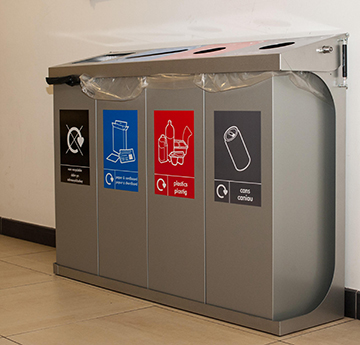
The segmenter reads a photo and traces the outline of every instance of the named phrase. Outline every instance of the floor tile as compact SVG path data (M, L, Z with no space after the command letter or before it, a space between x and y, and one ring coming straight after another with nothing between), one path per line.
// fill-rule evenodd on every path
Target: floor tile
M3 261L34 270L52 275L53 273L53 263L56 262L56 250L54 249L49 251L39 253L31 254L25 254L16 256L12 256L8 257L2 259Z
M44 273L38 272L25 268L14 265L0 260L0 277L1 275L0 284L0 290L32 284L49 281L52 279L52 276Z
M271 342L268 338L233 329L182 314L170 312L155 306L148 308L77 323L69 324L62 326L9 337L25 345L58 345L73 343L75 338L77 345L107 344L156 345L170 344L174 345L181 344L214 345L218 344L257 345L264 345Z
M0 235L0 345L84 344L114 344L155 345L159 344L212 345L220 344L269 345L339 345L343 344L350 345L360 344L360 321L347 318L279 338L271 335L173 308L158 305L135 298L60 277L54 275L52 267L56 259L55 249L45 246Z
M281 338L283 341L302 335L309 333L327 328L338 325L344 323L354 320L355 319L347 318L343 318L332 322L323 324L318 326L309 328L301 331L289 334L281 337Z
M289 339L285 341L289 343L295 345L310 345L314 344L321 345L358 345L360 342L360 321L354 320L349 322L343 323L336 325L327 327L317 331L310 332L306 334Z
M0 336L0 345L14 345L19 344L12 341L8 340L4 338L1 338Z
M192 313L182 310L175 308L162 305L159 305L159 308L165 309L176 313L180 313L191 316L192 317L197 318L226 327L227 327L246 332L256 335L262 336L274 341L278 339L279 339L279 337L271 334L259 331L253 329L223 321L193 313Z
M47 246L26 241L21 240L14 238L2 235L0 235L0 258L3 258L17 255L35 253L48 251L53 249Z
M52 281L9 289L5 289L1 291L0 298L1 314L0 312L0 334L6 336L34 330L42 328L51 327L67 323L79 321L145 307L151 305L147 302L119 294L109 293L105 290L65 279L60 277L52 277Z

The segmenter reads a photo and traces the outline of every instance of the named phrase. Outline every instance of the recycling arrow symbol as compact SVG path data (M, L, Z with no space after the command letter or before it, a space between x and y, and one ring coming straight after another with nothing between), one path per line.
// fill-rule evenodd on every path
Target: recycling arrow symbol
M223 184L219 184L216 189L216 193L218 197L222 199L228 194L228 190L226 188Z
M166 185L165 181L161 178L160 177L157 181L157 189L162 192L166 187Z
M106 181L107 185L111 185L113 183L114 179L114 178L111 173L107 173L105 177L105 183Z

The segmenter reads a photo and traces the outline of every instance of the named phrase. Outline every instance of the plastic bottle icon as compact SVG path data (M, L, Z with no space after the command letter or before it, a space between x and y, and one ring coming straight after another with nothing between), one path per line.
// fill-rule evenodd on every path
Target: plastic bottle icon
M251 162L251 158L243 138L241 133L237 126L231 126L225 131L224 136L224 142L229 154L235 169L240 172L247 169Z
M158 159L160 163L164 163L168 161L168 144L166 136L163 133L158 140Z
M172 122L171 120L168 120L168 123L165 128L165 135L167 140L168 146L168 153L170 153L174 151L175 132L175 128L173 127Z

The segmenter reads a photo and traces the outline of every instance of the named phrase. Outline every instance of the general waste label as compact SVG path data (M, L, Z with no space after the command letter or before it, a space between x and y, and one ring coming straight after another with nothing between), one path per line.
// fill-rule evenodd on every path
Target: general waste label
M194 111L167 111L159 110L154 112L154 124L155 182L155 194L193 199L195 195L194 158Z
M261 206L261 113L258 111L215 111L214 116L215 173L214 190L214 195L215 201L220 202L240 204L254 206Z
M137 110L103 110L103 136L104 158L104 188L129 191L138 192L139 185L138 178L138 114Z
M90 185L90 173L89 150L89 117L88 110L60 110L60 145L61 155L60 159L61 171L61 182L72 183L82 185Z

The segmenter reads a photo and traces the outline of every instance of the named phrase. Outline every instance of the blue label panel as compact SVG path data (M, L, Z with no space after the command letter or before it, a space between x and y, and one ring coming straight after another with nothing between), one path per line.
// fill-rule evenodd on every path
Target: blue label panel
M103 112L104 168L104 188L129 191L138 192L138 114L137 110L104 110Z

